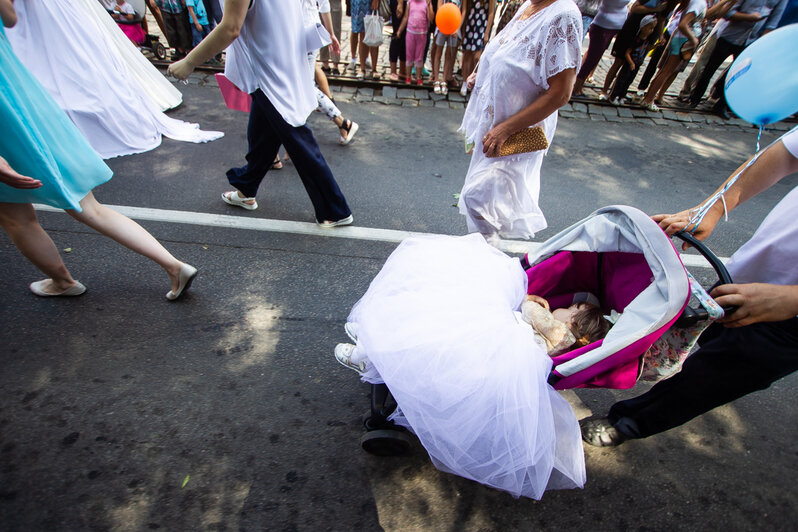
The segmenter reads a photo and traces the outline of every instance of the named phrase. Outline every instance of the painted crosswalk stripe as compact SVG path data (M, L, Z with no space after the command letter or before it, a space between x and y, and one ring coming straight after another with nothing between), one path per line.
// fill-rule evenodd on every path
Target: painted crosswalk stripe
M113 205L106 206L136 220L184 224L200 226L307 235L323 237L398 243L411 236L436 234L354 226L348 226L331 229L322 229L315 223L247 217L196 212ZM501 242L501 249L510 253L532 253L540 247L542 243L521 241L505 240ZM681 259L687 267L709 268L708 263L699 255L682 254ZM35 204L37 210L49 212L63 212L63 210L44 205ZM727 258L721 257L722 262L726 262Z

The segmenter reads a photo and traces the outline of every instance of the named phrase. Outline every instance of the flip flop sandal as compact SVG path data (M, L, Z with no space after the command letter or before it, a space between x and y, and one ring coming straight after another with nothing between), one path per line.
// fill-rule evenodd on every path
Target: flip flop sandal
M273 162L271 166L272 169L278 170L283 168L283 163L278 159Z
M339 144L344 145L348 145L351 141L359 129L359 125L355 122L351 121L350 119L346 119L344 123L341 128L347 132L346 137L342 136L339 139Z
M253 198L240 198L237 191L229 191L221 194L222 200L226 203L233 206L237 206L243 208L247 210L254 210L258 208L257 201ZM251 200L254 202L251 204L244 202Z

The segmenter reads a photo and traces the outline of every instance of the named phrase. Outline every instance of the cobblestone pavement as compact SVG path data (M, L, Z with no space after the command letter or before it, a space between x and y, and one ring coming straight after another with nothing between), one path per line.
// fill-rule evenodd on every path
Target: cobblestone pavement
M679 73L666 94L660 112L644 110L635 103L636 98L624 105L614 106L598 100L598 96L605 76L614 59L608 49L593 74L593 81L586 83L584 88L585 98L574 99L560 110L560 117L566 119L583 119L620 123L630 120L641 121L660 126L674 126L692 128L719 127L749 130L755 127L739 118L725 120L709 112L711 104L705 101L695 109L686 108L677 100L678 92L690 71L690 67ZM389 24L384 25L384 43L379 49L377 71L380 75L380 80L372 80L368 71L365 80L356 80L356 73L348 68L351 57L350 50L350 18L345 16L342 21L341 58L337 65L340 74L329 74L328 78L336 100L361 103L369 102L390 105L464 109L468 98L463 96L456 90L452 90L446 95L435 94L428 79L421 88L389 80L389 45L392 31ZM210 66L193 75L189 82L197 84L215 84L212 74L224 68ZM769 130L786 131L792 128L796 122L794 118L768 126ZM161 36L162 42L166 42L152 16L148 13L150 31ZM424 67L431 70L431 63L429 59ZM583 50L587 49L588 40L584 39ZM724 70L723 65L718 71L717 76ZM167 63L155 62L161 67ZM645 70L646 62L640 70Z

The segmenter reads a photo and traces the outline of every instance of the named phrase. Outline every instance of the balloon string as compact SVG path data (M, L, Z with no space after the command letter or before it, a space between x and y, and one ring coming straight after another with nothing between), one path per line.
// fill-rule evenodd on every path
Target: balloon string
M759 129L756 145L756 152L760 152L760 142L762 134L764 130L764 125L760 124Z
M739 178L759 157L763 153L783 138L791 133L798 131L798 125L791 130L775 140L764 149L760 151L759 145L763 128L761 124L759 134L757 141L757 152L744 167L727 182L721 190L705 201L702 205L690 211L690 218L688 226L694 224L689 231L692 235L698 228L698 227L714 204L719 200L723 202L725 220L728 221L728 212L724 195L729 189Z

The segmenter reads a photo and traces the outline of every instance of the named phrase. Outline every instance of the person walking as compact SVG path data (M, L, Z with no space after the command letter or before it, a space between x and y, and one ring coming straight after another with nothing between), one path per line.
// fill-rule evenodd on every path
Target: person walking
M306 124L307 117L318 106L313 82L308 73L307 49L301 3L297 1L271 0L227 0L221 22L186 58L169 66L167 73L179 79L186 79L196 67L221 51L227 49L225 74L238 88L251 95L252 101L247 133L249 146L245 166L229 169L226 177L235 190L222 193L224 203L248 210L257 209L256 195L259 185L274 162L281 144L288 151L313 205L317 224L325 228L351 224L353 220L351 211L320 150L312 131Z
M558 109L568 102L581 57L581 15L572 0L534 0L524 4L503 31L487 44L476 72L468 79L474 89L460 128L465 134L467 142L474 145L471 161L460 196L459 209L466 218L469 232L480 232L492 245L498 245L500 237L529 239L538 231L546 228L546 220L538 204L540 188L540 171L546 150L529 151L500 157L501 149L511 135L539 125L550 145L555 133Z
M17 17L11 0L0 0L0 15L3 23L0 27L0 121L5 131L0 137L0 224L23 255L49 278L30 284L31 291L38 296L78 296L86 291L86 287L74 279L64 264L54 243L39 224L32 203L40 203L63 209L75 219L157 263L167 272L172 288L165 296L170 300L176 300L188 289L197 274L197 269L176 259L151 235L140 225L123 215L100 204L93 196L92 189L110 179L113 173L88 143L48 93L14 54L2 26L10 27L16 23Z
M738 308L709 327L699 339L700 348L687 358L680 372L637 397L613 404L606 417L582 420L583 441L596 446L616 446L629 439L646 438L681 425L696 417L753 392L767 388L773 383L798 369L798 270L794 266L798 257L798 220L794 214L798 204L798 187L791 190L770 212L750 240L736 251L727 265L734 283L715 287L710 294L720 306ZM670 235L682 230L690 230L699 241L708 238L726 213L798 170L798 129L794 129L765 150L751 166L743 165L701 206L712 205L706 216L697 226L690 216L697 208L673 214L656 215L652 218ZM723 187L741 170L740 178L723 193Z

